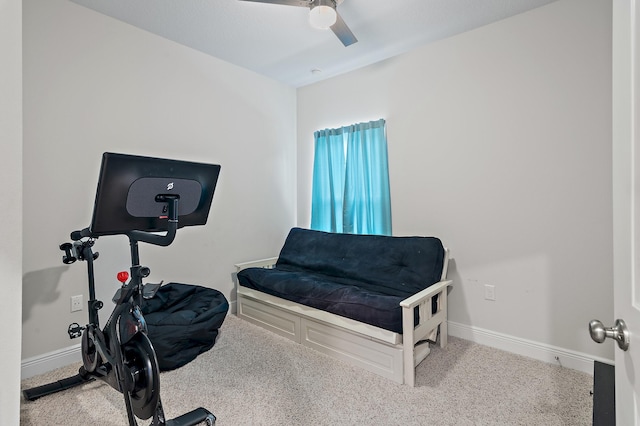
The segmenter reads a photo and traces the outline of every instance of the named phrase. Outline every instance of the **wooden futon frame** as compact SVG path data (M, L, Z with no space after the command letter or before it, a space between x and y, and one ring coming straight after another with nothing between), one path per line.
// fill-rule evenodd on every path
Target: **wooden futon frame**
M294 341L333 357L360 367L401 384L415 385L415 367L430 354L429 342L438 343L443 349L447 344L447 292L452 280L446 280L449 256L449 252L446 248L440 281L401 301L402 317L402 333L395 332L268 294L257 290L237 284L237 315L241 318ZM252 267L273 268L279 258L270 258L235 265L237 272ZM419 322L415 325L415 308L419 309Z

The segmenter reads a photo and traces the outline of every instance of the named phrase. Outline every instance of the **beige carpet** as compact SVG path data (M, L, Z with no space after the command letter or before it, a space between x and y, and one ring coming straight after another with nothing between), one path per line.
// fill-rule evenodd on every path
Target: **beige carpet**
M418 368L415 388L399 385L360 369L335 360L247 323L230 315L224 322L215 347L181 369L161 374L161 395L166 415L172 418L199 406L207 407L218 419L216 426L241 425L562 425L590 425L592 416L592 376L583 373L544 363L454 338L444 350L437 347ZM21 425L128 425L122 395L105 384L98 381L32 401L21 401ZM22 381L23 389L75 375L79 364ZM141 426L150 421L139 421Z

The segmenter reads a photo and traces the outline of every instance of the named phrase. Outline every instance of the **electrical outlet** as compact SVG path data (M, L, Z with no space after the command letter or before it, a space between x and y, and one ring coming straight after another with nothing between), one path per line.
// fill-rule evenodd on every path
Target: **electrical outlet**
M485 287L485 299L488 300L495 301L495 286L486 284L484 287Z
M83 296L81 295L71 296L71 312L81 311L82 309L83 300Z

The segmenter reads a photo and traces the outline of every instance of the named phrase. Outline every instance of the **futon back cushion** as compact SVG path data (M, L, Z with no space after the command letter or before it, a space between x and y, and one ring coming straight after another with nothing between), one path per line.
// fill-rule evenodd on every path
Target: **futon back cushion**
M382 294L407 297L414 294L439 281L441 277L444 259L444 249L440 239L433 237L400 237L331 233L293 227L287 237L278 259L276 267L281 270L304 271L321 274L335 279L340 282L349 283L359 282L368 288Z

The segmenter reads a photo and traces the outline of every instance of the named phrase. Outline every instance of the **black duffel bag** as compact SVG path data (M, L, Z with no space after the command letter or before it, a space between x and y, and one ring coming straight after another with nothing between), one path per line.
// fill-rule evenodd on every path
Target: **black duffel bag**
M214 346L218 334L218 330L223 323L229 307L228 301L222 293L217 290L200 286L175 283L169 283L162 286L151 299L144 300L141 309L148 327L148 335L155 350L160 370L165 371L172 370L185 365Z

